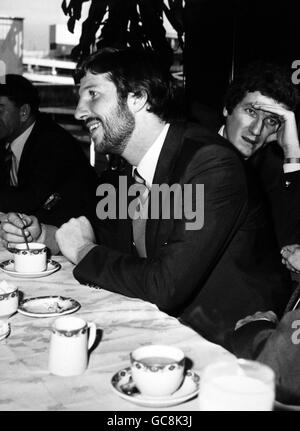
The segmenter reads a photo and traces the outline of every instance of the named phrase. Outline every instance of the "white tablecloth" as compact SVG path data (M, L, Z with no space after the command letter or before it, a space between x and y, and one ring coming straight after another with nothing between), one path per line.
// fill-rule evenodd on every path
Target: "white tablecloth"
M25 298L48 295L58 295L75 298L82 306L75 314L86 320L95 322L98 330L98 343L91 353L88 368L83 375L72 377L60 377L50 374L47 368L50 333L50 327L55 318L34 318L17 313L10 318L11 330L10 336L0 342L0 410L29 410L52 411L76 410L81 411L116 411L151 410L151 408L139 406L121 398L112 391L110 382L113 375L122 368L129 366L129 352L144 344L166 344L180 347L193 365L193 369L200 374L204 366L211 362L225 357L229 359L233 356L221 347L207 341L191 329L183 325L176 319L162 312L153 304L136 299L127 298L121 295L80 285L73 277L72 272L73 266L63 256L55 256L54 259L63 265L59 271L46 277L26 279L11 277L0 270L0 281L7 280L16 284L23 293ZM197 397L180 405L164 408L160 410L198 410ZM12 254L0 248L0 261L12 258Z

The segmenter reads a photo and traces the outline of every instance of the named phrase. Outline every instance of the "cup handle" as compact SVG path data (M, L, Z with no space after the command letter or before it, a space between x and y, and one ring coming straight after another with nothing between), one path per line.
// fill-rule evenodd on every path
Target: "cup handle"
M87 322L87 323L89 330L88 347L88 349L90 349L94 343L96 338L96 326L94 322Z

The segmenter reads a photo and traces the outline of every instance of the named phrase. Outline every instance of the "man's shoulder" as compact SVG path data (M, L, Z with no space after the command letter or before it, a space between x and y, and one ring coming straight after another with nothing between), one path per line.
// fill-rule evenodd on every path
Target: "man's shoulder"
M237 160L242 163L242 158L240 154L232 144L227 140L221 136L217 133L212 131L206 127L194 122L188 121L181 127L184 127L183 139L184 141L183 148L187 147L187 145L193 146L196 151L200 151L201 153L214 154L216 158L226 156Z

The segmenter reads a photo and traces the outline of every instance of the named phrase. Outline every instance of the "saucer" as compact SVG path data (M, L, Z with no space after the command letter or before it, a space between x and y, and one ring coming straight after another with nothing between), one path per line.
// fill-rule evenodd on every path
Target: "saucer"
M10 333L10 324L8 322L4 322L0 320L0 341L6 338Z
M39 272L27 273L16 272L14 269L14 259L9 259L11 260L7 260L0 263L0 269L5 273L13 277L22 278L36 278L48 276L61 268L61 265L57 262L53 260L47 260L47 269L44 271Z
M72 298L68 298L60 296L43 296L39 297L29 298L22 301L19 306L18 312L24 315L31 317L51 317L63 315L72 313L76 311L80 308L80 303Z
M167 407L176 405L184 402L194 397L198 394L200 377L195 372L188 370L185 375L183 383L177 391L169 396L163 397L150 397L142 396L141 394L135 386L132 380L131 371L130 367L121 370L114 375L111 380L112 389L122 398L141 406L152 407ZM130 391L127 390L129 385Z

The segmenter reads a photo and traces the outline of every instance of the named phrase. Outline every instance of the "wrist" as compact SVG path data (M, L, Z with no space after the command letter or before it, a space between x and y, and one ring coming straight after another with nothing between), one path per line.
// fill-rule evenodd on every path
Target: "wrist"
M87 244L86 244L78 250L77 257L77 263L78 263L88 254L90 250L96 246L97 245L93 243L89 243Z
M282 146L283 151L284 155L284 158L300 158L300 151L299 142L297 141L296 140L293 144L285 145Z
M300 163L300 156L298 157L285 157L284 159L284 163Z

